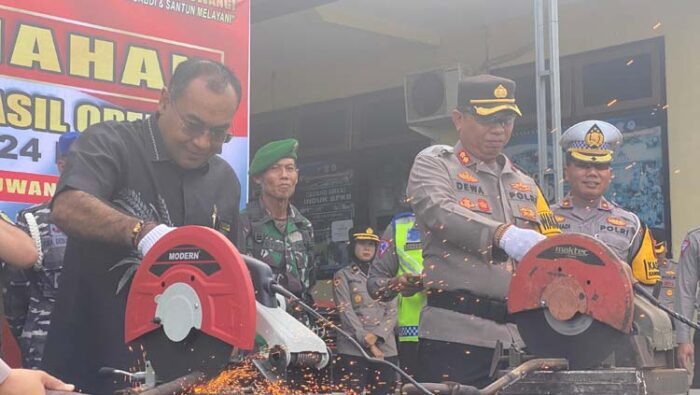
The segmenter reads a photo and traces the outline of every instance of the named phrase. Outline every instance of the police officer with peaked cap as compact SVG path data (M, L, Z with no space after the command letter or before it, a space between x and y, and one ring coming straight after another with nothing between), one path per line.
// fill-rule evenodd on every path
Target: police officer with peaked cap
M505 300L512 275L518 261L537 243L547 235L560 233L546 200L534 180L515 167L502 151L512 135L515 118L521 114L514 96L515 82L488 74L468 78L460 82L458 90L458 107L452 111L452 120L460 139L454 147L439 145L426 148L416 156L409 178L407 193L416 216L416 222L423 235L424 283L427 293L427 304L422 310L419 328L421 371L421 380L427 382L453 381L478 386L486 385L495 344L500 341L506 346L522 347L523 343L516 326L508 322Z
M385 301L376 301L371 298L367 286L368 273L372 265L380 239L371 227L358 224L350 229L348 250L351 264L336 272L333 279L333 294L343 330L355 336L356 341L366 348L366 352L373 357L397 363L397 347L394 332L397 321L397 303L396 299ZM340 382L354 393L360 394L367 388L367 395L387 395L392 393L396 378L396 374L391 368L365 360L360 353L350 341L342 336L337 336L337 349L339 356L339 370Z
M633 276L643 284L654 286L660 279L657 256L659 251L650 231L640 220L637 215L622 208L604 197L613 175L611 164L615 150L622 144L623 135L613 124L597 120L588 120L575 124L564 132L559 143L566 153L565 178L572 190L557 204L552 206L556 221L564 233L575 232L594 236L611 248L620 259L630 264Z

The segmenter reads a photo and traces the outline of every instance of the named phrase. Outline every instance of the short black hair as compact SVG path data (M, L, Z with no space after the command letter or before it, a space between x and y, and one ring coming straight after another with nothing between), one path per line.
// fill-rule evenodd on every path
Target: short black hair
M222 63L200 58L190 58L179 64L176 69L169 83L168 88L170 96L173 101L178 99L193 80L199 77L204 76L208 77L207 83L207 87L213 91L219 93L223 92L229 85L234 88L240 104L241 96L241 83L235 73Z

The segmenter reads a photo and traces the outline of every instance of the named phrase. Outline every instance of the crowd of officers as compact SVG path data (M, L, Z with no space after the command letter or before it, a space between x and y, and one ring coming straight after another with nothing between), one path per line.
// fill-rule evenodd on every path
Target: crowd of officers
M21 346L26 368L42 368L88 393L107 394L125 386L124 382L96 375L103 365L126 370L141 363L142 355L123 344L126 290L140 259L164 235L181 225L211 226L229 238L240 250L269 264L279 282L307 302L314 286L313 227L291 202L298 180L296 139L269 142L256 152L248 173L261 193L239 214L240 186L237 173L217 155L230 137L229 130L241 96L240 80L222 64L195 58L180 64L160 99L157 112L142 121L98 123L81 134L67 134L60 139L60 180L52 202L22 210L17 219L19 229L0 222L2 259L12 268L5 299L7 317ZM649 229L635 215L603 197L612 178L611 162L622 141L622 133L610 123L591 119L570 127L559 142L566 154L565 179L571 191L551 208L538 185L503 154L519 112L513 81L489 75L465 78L458 86L458 104L451 116L459 138L455 146L431 145L416 156L408 181L406 200L411 209L396 215L381 235L370 226L356 225L348 232L350 263L334 275L333 288L341 328L353 335L371 356L399 363L410 374L425 382L452 381L481 387L489 383L489 370L496 342L519 348L525 347L516 326L508 321L505 299L512 274L528 251L546 237L569 231L594 235L631 266L634 279L654 289L660 278L657 259L665 254L664 244L655 242ZM355 393L391 394L397 376L385 367L367 361L348 340L337 338L338 370L342 382ZM693 315L700 260L700 230L694 230L682 244L675 305L684 315ZM0 365L0 394L43 394L43 388L71 388L39 371L13 370ZM678 325L679 365L691 369L694 347L686 328ZM19 375L28 387L10 392Z

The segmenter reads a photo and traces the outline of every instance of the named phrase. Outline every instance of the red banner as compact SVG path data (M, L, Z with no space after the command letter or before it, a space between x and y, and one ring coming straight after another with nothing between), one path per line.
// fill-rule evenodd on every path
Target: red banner
M49 1L41 0L0 0L0 169L22 172L3 179L5 191L0 190L0 208L11 213L22 207L1 202L37 203L39 198L15 188L13 193L8 193L8 180L26 180L29 186L46 175L55 176L55 144L60 134L73 130L82 131L92 124L107 120L139 120L155 109L162 89L179 63L193 56L222 61L236 73L242 83L243 95L232 128L234 139L224 147L223 157L234 167L244 186L243 196L247 196L245 177L247 173L249 101L249 0L115 0L106 1L74 0Z

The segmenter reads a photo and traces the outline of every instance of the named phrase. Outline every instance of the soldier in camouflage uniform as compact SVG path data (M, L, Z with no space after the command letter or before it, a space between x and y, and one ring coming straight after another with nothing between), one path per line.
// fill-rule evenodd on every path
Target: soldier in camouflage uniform
M50 324L50 319L58 289L59 280L63 264L63 258L68 237L51 221L51 211L49 201L20 211L17 217L17 226L31 236L39 252L39 258L32 268L22 270L15 268L9 270L5 300L5 312L13 335L18 339L23 358L24 368L39 369L41 363L44 346ZM65 162L64 157L73 141L80 135L76 131L62 135L59 140L57 167L61 173Z
M255 183L261 187L260 199L252 200L241 214L241 240L238 246L241 251L265 262L272 268L279 282L297 296L310 301L309 291L314 284L313 231L311 223L290 202L298 180L298 171L296 164L298 142L294 138L269 143L259 149L253 158L249 172Z

